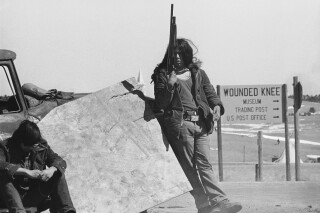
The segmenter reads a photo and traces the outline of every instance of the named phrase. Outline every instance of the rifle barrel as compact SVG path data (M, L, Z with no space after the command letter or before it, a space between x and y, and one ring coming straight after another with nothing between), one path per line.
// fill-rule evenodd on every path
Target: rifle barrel
M176 18L177 17L173 16L173 4L171 4L170 24L170 31L169 40L167 64L167 72L170 73L174 70L174 59L175 55L174 51L176 44L176 37L177 33L176 26Z

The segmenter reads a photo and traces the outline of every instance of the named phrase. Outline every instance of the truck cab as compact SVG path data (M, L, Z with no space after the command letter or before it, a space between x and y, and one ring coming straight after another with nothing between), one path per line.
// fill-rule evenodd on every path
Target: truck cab
M61 104L77 99L89 93L81 93L72 95L72 99L58 101L54 98L49 100L45 99L39 100L31 99L37 101L37 104L30 104L30 97L24 94L23 87L22 87L16 70L14 65L14 61L16 58L16 53L12 51L8 50L0 49L0 141L1 141L11 136L13 132L19 125L21 121L27 119L36 122L40 121L42 118L54 108Z
M12 133L18 126L21 121L28 118L28 111L24 95L22 91L20 82L15 69L14 62L16 55L13 51L7 50L0 50L0 141L10 136Z

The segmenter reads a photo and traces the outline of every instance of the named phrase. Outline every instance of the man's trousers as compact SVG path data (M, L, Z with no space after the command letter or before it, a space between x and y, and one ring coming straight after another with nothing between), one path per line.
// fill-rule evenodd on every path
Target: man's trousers
M67 212L71 210L75 211L69 192L66 180L64 175L57 172L46 182L37 180L35 184L31 186L29 190L25 191L18 191L15 183L5 178L1 177L0 182L0 198L1 204L4 203L6 208L8 208L10 212L22 213L26 212L24 207L37 207L39 211L43 211L46 209L50 208L50 212Z
M225 193L217 186L217 182L211 165L209 161L210 149L210 139L207 133L205 123L201 121L196 122L190 121L183 121L183 125L181 126L180 133L178 137L170 132L170 129L166 128L166 136L179 162L193 189L191 193L194 197L197 208L199 209L209 204L213 205L220 201L225 199Z

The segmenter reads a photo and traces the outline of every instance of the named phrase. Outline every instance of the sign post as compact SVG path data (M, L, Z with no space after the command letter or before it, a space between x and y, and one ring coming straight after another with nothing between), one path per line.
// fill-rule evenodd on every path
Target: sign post
M291 175L290 160L289 135L288 118L287 107L288 109L287 98L287 86L285 83L282 87L283 97L283 120L285 127L285 145L286 163L286 179L287 181L291 181Z
M299 112L298 112L301 106L302 100L302 87L300 83L299 81L298 83L298 78L296 75L293 79L294 100L294 122L295 142L295 167L296 181L300 181L300 147L299 128Z
M222 142L221 125L221 117L217 122L217 137L218 145L217 143L218 151L218 163L219 177L219 181L223 182L223 166L222 149ZM220 85L217 85L217 93L219 97L220 95Z

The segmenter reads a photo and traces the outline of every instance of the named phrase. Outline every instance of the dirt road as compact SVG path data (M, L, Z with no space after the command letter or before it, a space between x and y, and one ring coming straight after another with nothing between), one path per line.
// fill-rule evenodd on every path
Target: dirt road
M262 182L238 183L222 182L221 187L228 195L231 200L240 202L243 206L242 212L247 213L320 213L320 182ZM192 196L188 193L186 193L161 204L146 211L150 213L197 213Z

